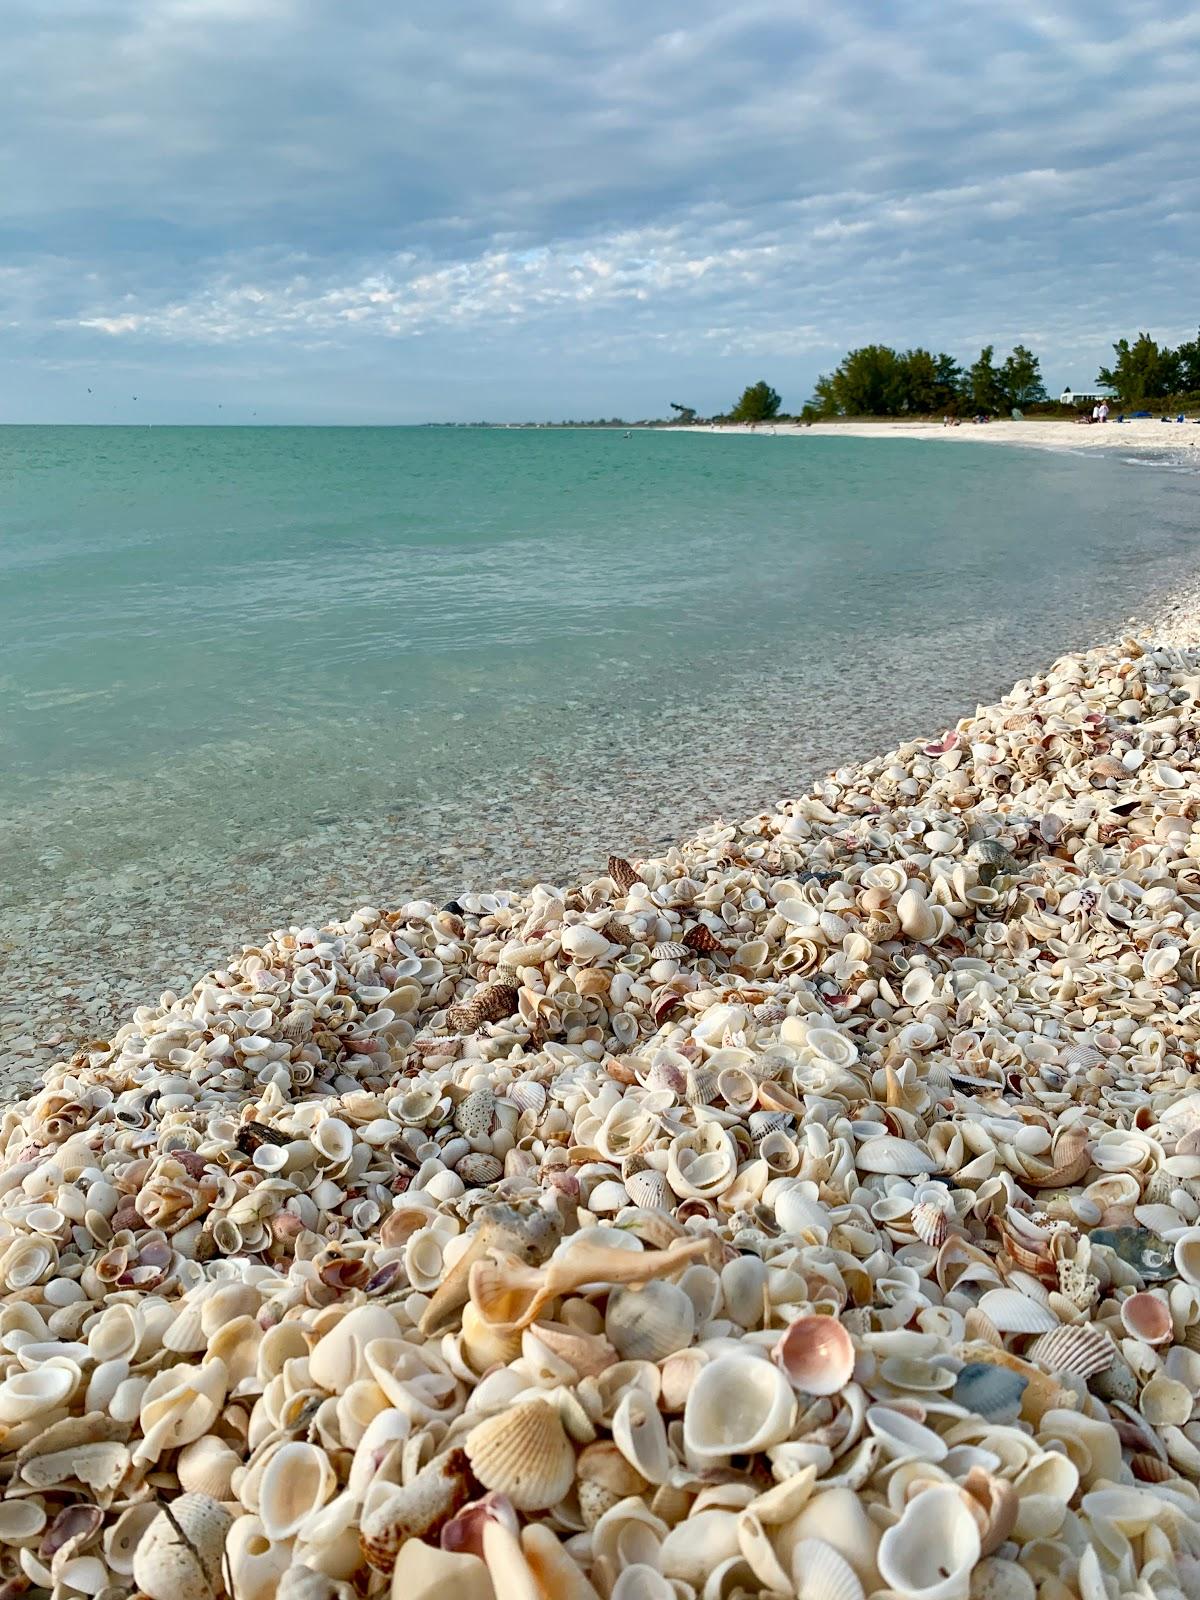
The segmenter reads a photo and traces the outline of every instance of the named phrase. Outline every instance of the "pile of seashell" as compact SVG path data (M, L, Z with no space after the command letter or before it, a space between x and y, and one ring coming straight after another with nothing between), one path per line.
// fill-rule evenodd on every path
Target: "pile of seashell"
M0 1596L270 1600L722 1600L793 1596L806 1600L1177 1600L1200 1591L1200 657L1124 644L1060 662L942 737L830 775L805 797L584 885L361 911L340 927L281 932L52 1070L38 1093L0 1115Z

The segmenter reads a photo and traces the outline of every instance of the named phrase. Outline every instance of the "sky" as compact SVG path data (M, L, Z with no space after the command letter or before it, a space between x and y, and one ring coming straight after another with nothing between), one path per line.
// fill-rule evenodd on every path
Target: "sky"
M6 0L0 79L0 422L344 422L662 416L673 399L706 412L729 407L745 384L765 377L796 410L847 348L875 340L974 357L983 343L1032 345L1051 389L1088 384L1116 337L1145 328L1171 343L1196 333L1200 202L1200 8L1148 0L1005 4L978 0L639 0Z

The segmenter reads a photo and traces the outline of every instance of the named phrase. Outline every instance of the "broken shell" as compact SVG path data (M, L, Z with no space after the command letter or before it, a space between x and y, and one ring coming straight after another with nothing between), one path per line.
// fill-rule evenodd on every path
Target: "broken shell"
M762 1451L786 1438L796 1415L796 1402L789 1382L773 1362L749 1355L727 1354L719 1356L699 1371L688 1395L684 1409L683 1436L687 1451L701 1461Z
M221 1505L206 1495L188 1493L173 1500L168 1511L160 1509L139 1540L133 1557L132 1574L135 1584L151 1600L208 1600L222 1588L221 1561L233 1519Z

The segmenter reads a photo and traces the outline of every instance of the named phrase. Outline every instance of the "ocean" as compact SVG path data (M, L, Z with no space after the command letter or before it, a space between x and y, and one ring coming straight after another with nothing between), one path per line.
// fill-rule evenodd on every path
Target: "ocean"
M1108 635L1192 570L1194 479L1101 457L973 445L599 430L76 428L0 429L0 960L7 962L0 1045L36 1053L43 1038L107 1022L132 998L191 981L205 965L271 927L469 887L587 875L613 850L637 856L720 814L743 816L805 786L826 766L941 727L1059 653Z

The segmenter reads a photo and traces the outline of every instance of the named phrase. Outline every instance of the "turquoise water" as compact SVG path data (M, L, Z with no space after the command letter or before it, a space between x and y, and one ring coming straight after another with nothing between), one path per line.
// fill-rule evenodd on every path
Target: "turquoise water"
M569 793L572 754L592 766L599 751L655 766L679 796L693 783L727 792L747 754L738 726L774 718L782 756L793 743L857 746L883 722L895 735L1001 687L1022 668L1119 620L1190 553L1192 483L1092 457L894 442L571 431L11 428L0 431L0 820L8 822L0 855L10 895L29 888L30 847L49 848L45 823L64 811L73 817L69 849L87 869L170 855L180 836L218 847L237 829L300 838L345 816L386 818L438 795L478 826L516 769L544 761ZM744 786L747 807L773 797Z
M743 815L805 785L827 765L943 725L1058 653L1118 629L1127 616L1192 569L1194 479L1111 460L982 445L587 431L0 428L0 968L0 1044L95 1030L159 984L188 982L205 964L266 928L411 896L596 869L610 848L642 854L717 814Z

